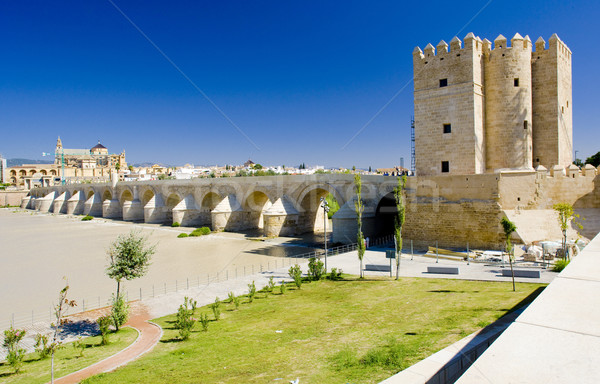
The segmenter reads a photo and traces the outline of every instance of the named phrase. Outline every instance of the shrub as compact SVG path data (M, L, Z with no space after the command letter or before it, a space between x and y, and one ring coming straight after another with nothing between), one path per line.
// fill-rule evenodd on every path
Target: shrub
M212 232L211 231L209 227L201 227L200 230L203 236L204 235L208 235Z
M221 311L220 306L220 301L218 297L217 296L214 303L210 305L210 307L212 310L216 321L218 321L220 318Z
M49 344L48 343L48 335L36 334L34 339L35 341L35 350L38 354L40 359L44 359L51 355L51 349Z
M552 269L552 271L556 272L560 272L569 264L570 260L562 259L558 260L557 260Z
M121 326L126 323L128 319L129 309L129 305L125 301L123 294L116 296L113 293L113 299L111 313L110 315L113 321L113 325L114 325L117 331L118 331Z
M180 227L181 224L178 222L173 222L171 226L172 227Z
M275 285L272 275L269 279L269 281L267 287L266 287L268 292L272 293L275 287Z
M112 317L108 315L100 317L96 320L96 321L99 327L100 332L101 336L101 345L108 345L110 342L109 337L110 329L110 325L112 325L113 321Z
M326 272L324 267L324 263L320 260L316 258L313 257L309 259L308 270L308 275L311 279L312 280L316 281L321 279Z
M236 311L239 307L240 303L240 301L239 297L235 296L233 292L229 292L229 297L230 303L233 303L235 307Z
M89 215L84 216L81 220L82 221L89 221L93 219L93 217Z
M72 344L74 349L79 352L79 357L82 357L86 348L86 343L84 343L82 337L79 337L78 339L73 342L73 344Z
M176 319L175 326L179 331L180 336L182 340L187 340L189 337L195 323L193 316L196 309L197 302L188 297L184 297L184 303L180 305L178 310Z
M329 279L333 281L340 280L343 272L342 269L332 268L330 273L329 275Z
M256 294L256 287L254 281L250 284L248 284L248 291L249 289L248 298L249 302L252 303Z
M287 288L286 285L285 281L282 281L280 287L280 293L283 294L285 293Z
M197 237L210 234L211 232L210 228L206 227L202 227L194 230L189 236Z
M199 320L202 326L202 329L205 333L208 329L209 322L208 315L204 313L202 313Z
M3 346L7 351L6 360L9 364L15 371L18 374L23 364L23 360L25 353L25 349L18 347L20 342L26 334L26 331L21 329L15 329L11 326L10 328L4 331L4 339Z
M176 237L181 238L185 238L189 236L187 233L181 233Z
M300 266L297 264L293 265L295 266L290 267L289 272L289 276L293 279L295 284L297 288L301 288L302 282L302 272Z

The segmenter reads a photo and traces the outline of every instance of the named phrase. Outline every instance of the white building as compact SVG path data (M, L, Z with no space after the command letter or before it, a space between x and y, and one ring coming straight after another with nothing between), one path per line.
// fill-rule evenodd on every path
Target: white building
M0 183L6 183L8 182L7 163L6 159L3 158L1 154L0 155Z

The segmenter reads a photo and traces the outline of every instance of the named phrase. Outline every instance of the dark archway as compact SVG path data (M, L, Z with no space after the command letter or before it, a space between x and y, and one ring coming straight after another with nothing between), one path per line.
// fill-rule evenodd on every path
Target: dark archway
M375 233L374 237L381 237L394 234L395 220L397 213L397 209L394 194L395 193L391 192L382 197L377 206L375 217L375 225L374 227Z

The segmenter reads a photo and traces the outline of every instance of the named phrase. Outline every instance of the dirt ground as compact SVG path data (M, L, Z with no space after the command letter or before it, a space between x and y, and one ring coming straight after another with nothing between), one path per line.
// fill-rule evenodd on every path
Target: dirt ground
M273 268L276 261L282 262L281 256L311 251L304 247L281 246L274 243L248 240L243 234L221 233L202 237L178 239L177 235L182 232L190 232L192 228L173 228L157 225L137 224L101 219L82 222L80 217L74 216L45 214L17 209L0 209L0 329L6 328L14 316L16 325L49 320L52 307L60 290L64 285L63 277L67 277L70 287L69 297L78 301L80 311L85 301L86 309L101 307L106 304L115 288L115 283L105 275L108 248L118 235L125 234L132 230L139 230L149 239L149 243L157 245L147 276L124 283L130 300L139 298L141 288L143 297L164 292L165 283L168 291L173 291L177 283L179 289L205 282L209 274L213 280L219 272L220 279L252 273L252 265L257 273L260 266Z

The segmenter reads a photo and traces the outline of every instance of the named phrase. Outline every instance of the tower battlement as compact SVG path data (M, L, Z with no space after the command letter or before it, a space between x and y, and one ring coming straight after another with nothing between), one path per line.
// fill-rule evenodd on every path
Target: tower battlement
M492 42L469 33L462 41L456 36L448 43L442 39L435 47L430 43L422 50L417 46L413 51L415 116L415 148L417 175L431 175L445 172L464 174L491 172L502 169L532 169L540 164L550 169L553 165L567 166L572 161L571 51L554 33L546 43L541 36L533 45L529 36L516 33L510 40L500 34Z
M473 33L469 33L464 39L464 48L463 43L456 35L451 41L449 46L444 40L440 41L435 48L430 42L422 51L417 45L413 51L414 62L419 61L423 64L428 64L428 61L436 58L439 60L444 60L448 55L452 55L456 57L460 57L464 54L471 53L474 51L481 53L483 47L483 43L480 38L475 36Z

